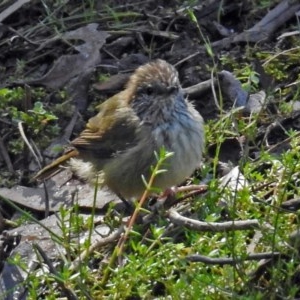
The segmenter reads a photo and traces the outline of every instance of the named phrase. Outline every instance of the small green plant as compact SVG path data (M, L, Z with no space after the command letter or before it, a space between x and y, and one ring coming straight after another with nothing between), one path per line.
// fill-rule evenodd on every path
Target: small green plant
M35 101L32 108L25 109L27 100L26 99L26 93L24 89L20 88L9 89L5 88L0 90L0 117L6 120L16 127L17 127L18 122L22 122L24 125L27 133L30 138L38 140L42 147L50 141L53 137L57 136L60 130L56 121L57 117L51 112L45 109L44 105L40 100ZM9 152L16 154L20 153L23 149L23 142L18 134L15 131L9 142ZM39 89L37 89L32 92L31 99L42 99L45 94Z

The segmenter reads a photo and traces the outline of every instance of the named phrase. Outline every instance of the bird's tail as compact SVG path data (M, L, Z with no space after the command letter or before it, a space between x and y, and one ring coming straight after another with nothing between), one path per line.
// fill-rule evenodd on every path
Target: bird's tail
M69 159L73 157L77 157L79 153L78 152L77 150L73 149L72 149L61 156L38 172L33 178L33 180L46 180L50 178L63 170L62 166L66 165L66 163Z

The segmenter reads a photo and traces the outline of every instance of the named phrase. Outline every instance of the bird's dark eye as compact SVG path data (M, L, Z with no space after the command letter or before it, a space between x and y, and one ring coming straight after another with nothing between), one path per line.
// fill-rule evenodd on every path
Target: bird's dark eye
M147 85L146 90L147 95L152 95L154 91L153 87L152 86L148 86Z

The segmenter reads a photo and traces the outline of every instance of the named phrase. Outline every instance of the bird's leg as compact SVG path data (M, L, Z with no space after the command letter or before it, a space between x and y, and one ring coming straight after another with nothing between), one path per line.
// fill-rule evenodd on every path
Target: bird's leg
M149 203L149 205L152 211L155 210L162 210L162 208L166 210L184 200L187 198L194 197L207 191L207 185L191 185L189 186L179 186L181 187L174 186L170 188L168 188L159 196L152 199L151 203ZM178 198L176 198L176 194L178 193L182 193L183 192L188 192L188 193Z
M120 193L116 193L119 198L123 203L125 206L126 212L129 212L127 213L132 214L134 210L135 209L133 204L132 202L125 199Z
M158 211L164 209L162 208L166 209L165 204L167 203L168 205L166 206L171 207L172 205L172 203L176 201L176 197L175 197L177 192L177 188L175 185L174 187L168 188L160 195L156 197L153 197L149 202L149 206L152 211L154 210Z

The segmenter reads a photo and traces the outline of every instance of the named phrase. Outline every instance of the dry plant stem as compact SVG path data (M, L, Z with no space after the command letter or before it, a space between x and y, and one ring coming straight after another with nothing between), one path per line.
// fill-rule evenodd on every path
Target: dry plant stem
M172 202L170 206L165 206L168 208L173 207L186 199L193 198L197 196L206 192L208 187L207 185L191 185L187 186L182 186L176 189L176 192L189 192L178 198L173 201Z
M299 50L300 48L298 45L297 47L291 48L280 52L275 54L265 61L262 65L264 67L268 64L273 60L282 55L288 54L288 53ZM298 33L299 35L299 32Z
M41 168L41 165L39 160L38 157L34 151L25 134L22 124L22 122L18 122L18 128L22 138L28 147L30 151L36 160L40 168Z
M269 153L271 153L277 150L275 149L278 148L283 145L292 141L293 139L298 138L299 138L300 134L300 132L297 132L294 136L290 137L287 138L274 145L270 146L270 148L266 150Z
M183 91L191 97L199 96L208 91L211 90L212 85L214 85L214 87L217 83L217 81L214 77L213 79L209 79L205 81L201 82L197 84L183 89Z
M208 190L206 189L197 189L199 190L195 190L188 193L183 196L176 199L176 201L174 201L173 206L185 200L186 199L193 198L201 194L206 192Z
M176 34L172 32L168 32L157 30L145 29L141 27L140 28L134 29L128 29L129 32L143 33L147 33L153 36L156 36L170 39L171 40L175 40L179 38L180 37Z
M30 2L30 0L20 0L16 1L13 1L15 2L3 11L0 14L0 22L2 22L13 13L19 9L24 4L28 2Z
M255 253L255 249L256 249L260 242L263 237L263 235L261 231L259 230L255 230L253 235L252 236L250 241L246 248L246 252L249 254L251 254Z
M8 153L5 146L4 145L3 139L0 136L0 153L1 153L3 158L6 163L6 165L10 173L14 173L14 170L13 165L11 161Z
M6 227L15 228L19 227L19 224L18 223L8 219L4 218L1 220L1 224L3 221L3 223Z
M79 111L77 107L76 107L74 111L74 112L73 116L71 120L65 129L63 134L62 139L63 140L69 141L73 131L78 119L79 115Z
M122 235L117 246L118 252L117 251L117 255L119 258L122 254L124 249L125 243L135 222L137 217L140 210L140 209L146 200L149 193L147 189L142 196L140 200L137 204L135 209L131 217L128 222L127 227L123 236Z
M191 59L196 56L200 55L204 52L202 51L196 51L196 52L184 58L175 64L175 66L178 66L183 63ZM204 47L202 46L201 46L202 48Z
M117 258L120 258L123 252L125 244L126 241L134 224L137 217L140 209L146 200L149 192L148 189L146 189L140 200L137 204L135 209L131 217L128 222L125 232L120 238L118 243L114 250L114 251L107 267L104 272L101 284L104 287L106 283L110 274L112 268ZM149 182L153 183L154 177L152 181L151 182L152 176Z
M237 258L212 258L207 256L199 255L191 255L187 256L187 260L193 262L202 262L209 265L233 265L246 261L251 261L255 260L268 259L278 257L280 257L282 254L278 252L268 252L264 253L250 254L245 257Z
M187 186L183 186L178 188L177 192L189 192L181 197L177 198L175 202L178 203L184 200L185 199L192 197L194 197L207 191L208 187L207 185L191 185Z
M0 196L0 200L4 202L10 206L15 210L22 214L23 215L27 218L34 223L38 224L40 226L48 232L52 237L54 239L58 241L62 240L61 239L61 237L53 231L51 230L41 222L35 218L29 213L22 209L17 205L7 198Z
M28 147L30 151L36 160L40 168L41 168L41 164L38 157L33 148L29 142L25 134L22 124L22 122L19 122L18 124L18 128L22 138ZM45 182L44 180L43 184L45 192L45 217L48 217L49 215L49 195L46 186Z
M25 40L28 43L35 46L39 46L41 44L32 41L22 34L18 31L13 28L9 26L8 29L8 30L17 35L21 38Z
M122 254L124 249L126 240L127 240L130 233L135 222L139 212L141 208L145 202L148 196L151 187L153 186L154 180L162 162L159 161L156 165L151 175L150 179L142 196L139 202L138 202L132 215L128 222L124 235L122 235L116 247L115 248L111 258L107 267L104 272L101 284L104 287L107 281L110 274L112 268L116 260L121 257Z
M176 188L176 192L182 192L199 191L206 191L208 187L208 186L204 184L200 185L198 185L192 184L194 185L183 186L179 186L181 187Z
M211 72L211 89L213 96L214 101L217 108L218 108L221 114L223 111L222 99L220 96L220 104L222 105L219 105L218 98L216 92L216 88L217 86L220 91L220 83L221 82L217 81L217 85L214 84L213 77L213 69Z
M253 194L259 191L261 191L267 187L269 187L275 183L276 181L273 180L273 181L268 182L261 185L257 187L251 189L251 191ZM264 203L266 202L263 201L258 201Z
M173 209L170 209L167 214L168 217L172 223L192 229L201 232L205 231L210 232L226 232L236 230L243 230L256 229L260 227L259 222L256 220L234 221L222 222L223 223L204 222L182 216L177 212Z
M108 244L113 242L120 237L120 236L124 231L124 226L120 226L118 229L108 236L97 241L93 244L86 250L81 253L79 257L76 258L73 262L70 267L71 272L72 271L76 270L81 262L85 260L88 256L96 250Z

